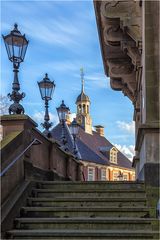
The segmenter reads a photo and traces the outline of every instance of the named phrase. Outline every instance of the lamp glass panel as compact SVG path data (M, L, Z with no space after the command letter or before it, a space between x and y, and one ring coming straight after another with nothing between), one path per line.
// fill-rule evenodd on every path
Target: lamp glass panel
M13 57L13 61L20 62L21 62L25 59L22 57L22 51L24 44L24 38L22 37L14 36L12 37L13 45L13 51L14 49Z
M70 127L70 131L72 135L74 134L74 130L72 124Z
M60 108L57 108L57 111L60 122L62 120L61 115L61 113Z
M23 46L24 42L24 37L22 36L13 36L13 40L11 41L13 41L13 45L19 47Z
M4 40L5 40L5 43L9 59L14 62L19 62L19 63L23 61L25 56L26 50L28 45L28 41L26 40L24 36L17 36L13 35L10 35L6 36Z
M66 120L68 111L68 109L60 107L58 108L57 109L57 110L60 122L62 120Z
M79 134L78 133L78 126L74 126L73 129L75 135Z
M4 38L6 49L7 51L8 57L11 61L13 54L13 50L12 37L13 36L9 35L8 36Z
M13 46L13 61L17 62L21 62L20 53L20 47L18 46Z
M62 119L65 120L66 120L67 111L66 113L66 111L62 111Z
M70 126L70 130L72 135L77 135L78 133L79 128L78 125L72 124Z
M27 43L26 39L24 39L22 48L21 49L21 59L24 60L24 59L28 45L28 41Z
M42 99L45 100L43 99L51 100L51 99L53 92L54 83L52 82L43 81L38 83L39 85L40 90Z
M6 44L6 43L5 41L6 50L7 50L8 58L11 59L12 47L12 45L10 45Z

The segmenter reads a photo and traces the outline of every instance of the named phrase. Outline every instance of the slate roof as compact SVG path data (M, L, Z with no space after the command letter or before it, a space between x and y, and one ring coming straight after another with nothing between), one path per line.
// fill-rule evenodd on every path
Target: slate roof
M113 145L104 137L99 135L97 132L93 131L92 135L85 132L83 128L79 126L79 133L76 141L79 152L81 156L81 160L84 161L100 164L104 165L117 166L132 169L132 165L131 161L118 150L117 157L117 164L111 163L109 160L109 150L108 152L100 151L100 147L106 147L106 149L110 149L115 146ZM51 131L51 134L53 138L60 142L61 138L62 129L60 124L56 125ZM71 153L72 151L73 153L73 140L68 128L68 126L66 126L65 130L65 134L68 141L67 145Z

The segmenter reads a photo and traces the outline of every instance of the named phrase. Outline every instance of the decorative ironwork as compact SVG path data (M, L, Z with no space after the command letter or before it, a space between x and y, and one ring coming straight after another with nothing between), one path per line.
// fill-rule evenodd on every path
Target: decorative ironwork
M49 77L48 79L48 75L46 72L45 76L42 81L38 82L38 84L42 100L46 101L45 102L45 110L44 123L41 123L41 125L45 130L45 135L48 137L50 137L50 133L49 128L54 124L48 121L50 120L48 108L49 108L49 102L52 98L53 93L55 88L55 84L54 81L50 81Z
M57 111L60 122L62 126L62 135L61 139L62 145L63 145L65 146L67 142L67 140L65 134L65 123L67 119L67 115L69 114L70 110L64 103L64 101L63 99L61 104L57 109ZM66 149L67 151L67 148Z
M78 150L77 149L76 142L76 138L78 134L79 130L79 126L75 118L74 119L69 127L70 129L70 131L73 137L74 143L73 149L73 153L76 157L77 156Z
M24 61L24 59L29 41L26 39L25 35L22 35L20 31L18 29L18 25L16 24L15 23L14 28L8 35L4 36L3 37L7 52L9 60L14 63L13 64L14 80L13 79L12 90L13 90L11 94L9 92L8 97L11 99L9 100L15 102L9 106L9 114L24 114L24 109L23 107L19 102L25 97L25 93L24 92L20 93L19 94L20 86L18 78L18 74L20 65L20 63Z

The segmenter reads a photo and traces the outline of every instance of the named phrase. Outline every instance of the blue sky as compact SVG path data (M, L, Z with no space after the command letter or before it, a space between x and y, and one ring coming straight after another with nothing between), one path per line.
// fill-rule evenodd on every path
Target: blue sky
M42 122L44 108L44 104L40 97L37 81L41 80L47 72L51 80L55 81L56 87L50 107L51 118L55 125L57 118L56 108L63 99L70 108L71 112L75 114L76 108L75 101L81 89L80 73L79 69L83 66L85 74L85 92L90 97L91 103L91 114L94 125L100 124L105 126L105 136L125 153L129 155L133 153L134 143L134 125L132 121L133 111L133 107L128 98L123 96L121 92L114 91L110 88L109 79L104 74L98 34L95 17L93 3L92 1L50 1L3 1L1 3L1 30L4 35L8 33L13 27L14 22L18 23L19 29L21 33L25 33L30 42L26 54L25 61L20 65L19 79L21 86L21 90L27 94L23 101L23 105L25 108L25 113L31 116L39 122ZM11 90L11 85L13 80L12 65L8 60L5 48L2 41L1 48L2 60L1 67L1 95L7 95Z

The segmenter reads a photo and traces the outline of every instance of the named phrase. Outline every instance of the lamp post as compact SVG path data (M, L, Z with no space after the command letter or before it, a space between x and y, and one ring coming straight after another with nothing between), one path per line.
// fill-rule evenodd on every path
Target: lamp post
M119 181L123 181L123 173L121 172L119 172L118 179L119 177Z
M65 123L67 119L67 115L69 114L70 109L64 104L64 100L63 99L61 104L57 109L57 111L60 122L62 126L62 135L61 140L62 138L62 143L64 146L67 142L67 140L65 136L65 130L64 132L65 127Z
M49 138L50 131L49 133L49 129L52 125L53 124L49 122L50 119L48 110L49 106L48 102L52 99L52 95L54 91L55 87L55 85L54 81L50 81L49 77L48 79L48 75L46 72L45 76L42 81L38 82L38 84L42 100L46 101L45 102L45 110L44 123L41 124L45 130L45 136L46 134Z
M77 152L76 142L76 138L78 134L79 128L79 126L75 118L74 119L69 127L70 129L70 131L73 137L74 143L74 145L73 152L76 157L78 150Z
M13 63L14 81L13 79L12 90L13 90L11 94L9 92L8 96L10 99L10 101L14 101L14 103L10 105L9 110L9 114L13 113L14 114L24 114L24 109L22 105L18 103L25 97L25 93L19 93L20 87L19 81L18 79L18 75L20 63L24 61L24 59L29 41L26 39L25 35L22 35L20 31L18 29L18 25L16 24L15 23L14 28L8 35L4 36L2 35L3 37L7 52L9 60Z

